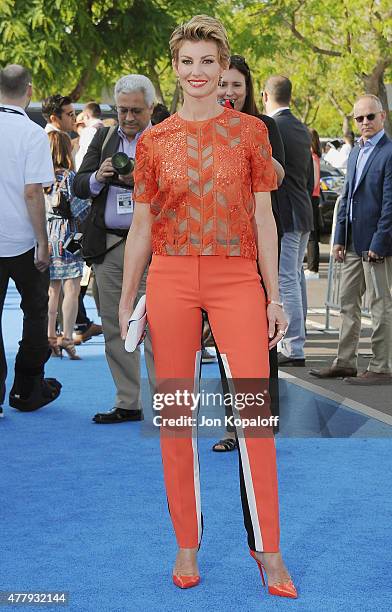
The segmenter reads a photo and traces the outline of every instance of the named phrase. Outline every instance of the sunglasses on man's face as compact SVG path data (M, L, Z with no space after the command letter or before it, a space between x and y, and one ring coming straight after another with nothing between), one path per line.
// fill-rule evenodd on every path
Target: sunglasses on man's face
M365 118L369 121L373 121L375 119L376 115L380 113L382 111L380 111L376 113L371 113L366 115L362 115L355 117L356 122L359 123L363 123L363 122Z

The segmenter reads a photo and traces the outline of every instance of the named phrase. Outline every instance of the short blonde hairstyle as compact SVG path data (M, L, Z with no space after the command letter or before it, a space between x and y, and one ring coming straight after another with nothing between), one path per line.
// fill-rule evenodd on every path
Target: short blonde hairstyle
M223 25L218 19L205 15L197 15L187 22L178 26L173 32L169 42L172 58L176 63L178 60L179 50L183 42L188 41L198 42L199 41L212 41L216 43L218 50L219 65L223 66L229 63L230 59L230 49L226 30Z

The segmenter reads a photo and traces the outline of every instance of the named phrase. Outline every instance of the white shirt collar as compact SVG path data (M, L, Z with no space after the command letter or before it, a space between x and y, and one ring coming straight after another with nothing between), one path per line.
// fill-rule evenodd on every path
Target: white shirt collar
M152 126L151 122L149 122L149 124L142 130L136 133L134 137L133 142L137 142L143 132L151 128ZM121 127L119 125L118 129L118 133L122 139L128 140L126 135L123 131Z
M365 141L361 138L360 139L358 145L359 143L360 148L368 147L372 146L373 147L379 142L384 135L386 130L382 129L381 130L370 138Z
M61 132L61 130L54 125L50 123L47 123L45 127L45 131L48 133L54 131Z
M283 111L284 110L290 110L290 107L288 106L282 106L284 107L280 107L276 109L275 109L269 113L268 112L269 117L273 117L275 115L279 112Z

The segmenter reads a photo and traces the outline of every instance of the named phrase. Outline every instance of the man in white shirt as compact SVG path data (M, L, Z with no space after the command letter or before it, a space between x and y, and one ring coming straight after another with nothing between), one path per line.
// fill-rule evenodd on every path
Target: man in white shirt
M21 307L23 311L23 333L15 363L15 379L9 398L10 405L22 411L33 411L57 398L60 393L61 385L56 379L44 379L44 365L51 353L48 348L47 329L49 273L49 258L44 199L42 186L53 183L54 174L48 139L43 129L30 120L24 110L29 104L32 93L31 76L28 70L18 65L10 65L0 71L0 165L1 169L0 180L0 322L9 279L13 280L21 296ZM0 408L4 400L7 367L0 323Z
M79 140L79 148L75 156L75 164L76 170L78 170L87 151L90 144L98 129L105 127L101 119L101 110L99 104L95 102L88 102L83 109L83 119L86 127L81 132Z
M42 104L42 114L47 123L45 130L48 133L52 131L62 131L68 133L75 130L76 115L71 98L67 96L63 96L59 94L55 94L46 98Z

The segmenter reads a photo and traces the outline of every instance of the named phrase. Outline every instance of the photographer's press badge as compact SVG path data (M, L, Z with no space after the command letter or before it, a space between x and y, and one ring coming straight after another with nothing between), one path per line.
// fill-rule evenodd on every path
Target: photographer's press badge
M133 213L134 209L134 203L131 191L126 191L117 193L117 214L128 214Z

